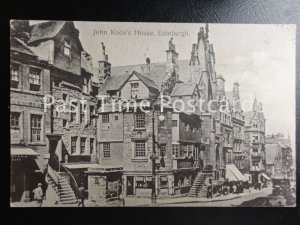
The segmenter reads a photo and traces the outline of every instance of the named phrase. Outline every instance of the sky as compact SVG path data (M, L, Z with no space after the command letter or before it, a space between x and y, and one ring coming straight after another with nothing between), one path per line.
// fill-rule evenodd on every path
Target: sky
M285 136L290 135L293 149L295 145L295 85L295 72L296 58L295 53L296 25L270 25L248 24L209 24L209 42L213 44L216 58L216 72L225 78L225 91L231 91L234 82L238 82L240 86L241 101L248 101L251 105L256 95L257 100L262 103L266 120L266 134L282 132ZM101 54L101 41L106 45L106 53L112 66L143 64L148 56L152 63L166 61L166 51L169 39L173 36L173 42L176 46L176 50L179 54L179 60L190 59L192 44L197 42L198 29L206 24L184 23L151 23L87 22L75 22L75 26L80 32L80 39L84 49L93 56L94 67ZM161 36L158 31L181 32L186 35ZM142 35L135 35L137 31L149 34L153 31L154 36Z

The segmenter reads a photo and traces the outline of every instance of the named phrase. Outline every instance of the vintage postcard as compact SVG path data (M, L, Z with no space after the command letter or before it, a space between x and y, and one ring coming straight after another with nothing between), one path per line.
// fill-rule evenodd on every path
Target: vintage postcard
M147 206L162 207L296 207L295 144L295 59L296 25L161 23L50 21L10 20L10 85L11 178L10 191L11 207L143 207Z

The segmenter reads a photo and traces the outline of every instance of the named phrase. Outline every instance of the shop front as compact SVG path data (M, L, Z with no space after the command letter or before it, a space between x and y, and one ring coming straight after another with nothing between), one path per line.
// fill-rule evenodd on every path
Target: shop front
M38 154L32 149L28 147L24 146L11 146L11 175L10 173L11 181L10 189L11 193L11 202L17 202L21 201L25 202L33 200L33 195L32 190L36 187L38 183L42 183L44 188L45 183L44 178L44 173L40 169L36 161Z
M151 173L147 174L131 175L124 175L123 178L123 182L125 185L123 186L124 190L123 190L127 197L128 196L132 196L151 197L153 184L153 178ZM155 187L156 193L158 197L161 196L173 195L174 193L174 175L171 173L164 173L162 174L157 174L155 177Z
M191 170L187 171L175 171L174 174L174 193L175 195L184 194L188 193L193 183L197 173L195 170Z
M99 204L104 204L109 201L118 200L122 192L122 179L123 167L114 167L102 166L98 165L89 168L85 173L87 174L88 186L88 192L89 194L88 199L92 202Z

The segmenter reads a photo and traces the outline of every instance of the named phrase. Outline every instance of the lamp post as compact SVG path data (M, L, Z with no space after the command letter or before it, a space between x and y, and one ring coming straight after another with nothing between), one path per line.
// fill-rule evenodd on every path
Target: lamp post
M156 159L155 138L155 127L154 129L155 121L155 113L154 115L155 109L153 104L152 117L152 147L153 149L151 158L152 162L152 190L151 199L153 203L156 203L156 170Z

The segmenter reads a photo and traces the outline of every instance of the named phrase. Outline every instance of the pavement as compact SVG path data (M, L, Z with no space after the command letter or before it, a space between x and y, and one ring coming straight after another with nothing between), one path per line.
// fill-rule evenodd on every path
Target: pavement
M230 194L226 196L220 196L209 199L205 198L185 197L176 198L162 199L157 198L156 203L152 203L152 199L140 198L133 198L125 197L125 206L134 207L138 207L167 206L165 207L174 206L180 207L183 206L210 206L232 206L231 200L240 199L241 202L249 200L258 197L263 196L265 197L272 193L272 187L268 187L260 190L251 189L250 192L246 191L244 193L236 194Z
M125 206L128 207L175 207L224 207L237 206L243 202L259 197L265 197L271 194L272 190L271 186L260 190L249 189L251 190L243 193L237 194L230 194L226 196L221 196L215 197L211 199L182 196L178 197L176 196L169 198L157 198L155 203L152 202L151 198L135 197L124 197ZM54 196L57 196L52 192L55 190L47 190L47 199L43 203L43 207L74 207L74 205L63 205L55 204L56 200ZM35 201L31 202L17 202L11 203L11 207L37 207L36 202ZM123 206L123 202L112 202L107 205L100 205L103 206L113 206L118 207ZM86 199L85 204L88 207L96 207L98 206L87 200Z

